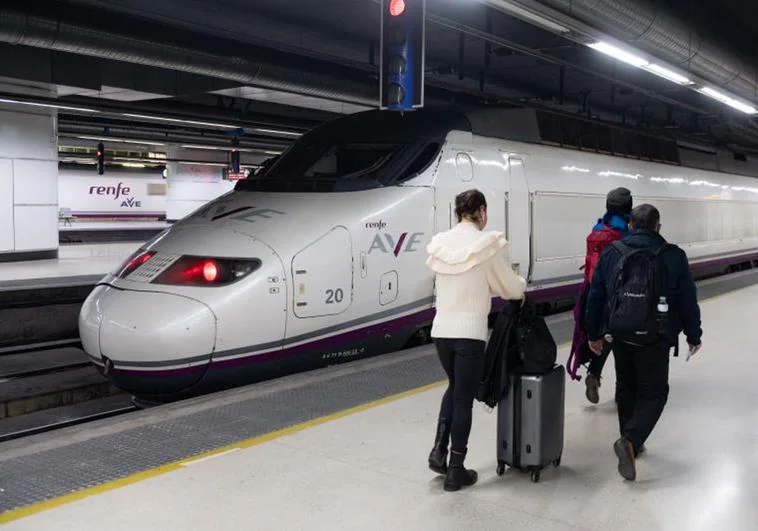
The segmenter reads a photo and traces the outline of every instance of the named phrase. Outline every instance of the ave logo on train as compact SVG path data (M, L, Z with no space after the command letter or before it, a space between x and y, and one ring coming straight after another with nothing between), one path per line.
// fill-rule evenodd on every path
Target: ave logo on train
M402 252L418 252L424 233L420 232L409 233L405 232L396 237L390 233L380 233L375 235L369 248L368 253L370 254L375 251L383 253L392 253L396 257Z

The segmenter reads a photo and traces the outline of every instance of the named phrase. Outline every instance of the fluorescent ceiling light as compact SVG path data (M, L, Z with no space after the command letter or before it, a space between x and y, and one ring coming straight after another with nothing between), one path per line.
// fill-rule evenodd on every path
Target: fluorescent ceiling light
M568 28L537 14L516 5L507 2L502 4L502 7L507 11L518 17L537 24L547 29L560 33L567 33L571 32Z
M234 125L210 122L164 117L139 114L123 113L120 115L127 117L142 119L162 121L174 123L208 126L211 127L217 127L229 129L237 129L241 127Z
M644 67L644 68L653 73L661 77L673 82L683 85L687 85L692 84L692 81L688 78L684 76L673 71L656 64L652 63Z
M88 108L46 103L11 99L5 98L0 98L0 103L14 104L25 105L64 110L78 111L81 112L96 113L100 111Z
M750 114L754 114L758 113L758 110L754 107L708 87L704 87L698 90L699 92L745 113Z
M625 51L605 42L600 41L600 42L593 43L588 45L589 47L614 58L637 67L642 67L648 65L648 61L631 53Z
M123 167L138 168L144 168L147 166L143 163L123 162L119 165Z
M261 133L265 133L282 135L298 137L302 136L302 133L289 131L269 129L263 128L254 128L253 131Z
M94 140L106 142L111 142L124 143L146 145L164 146L164 143L149 141L143 141L126 139L122 138L103 137L80 135L74 137L78 139L89 140Z

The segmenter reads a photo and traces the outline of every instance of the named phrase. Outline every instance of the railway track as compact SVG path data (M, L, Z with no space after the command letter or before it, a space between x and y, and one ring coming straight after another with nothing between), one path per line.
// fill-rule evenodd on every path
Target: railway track
M128 405L121 407L107 410L58 421L25 428L0 434L0 443L12 440L39 434L98 420L120 416L140 409L133 405Z

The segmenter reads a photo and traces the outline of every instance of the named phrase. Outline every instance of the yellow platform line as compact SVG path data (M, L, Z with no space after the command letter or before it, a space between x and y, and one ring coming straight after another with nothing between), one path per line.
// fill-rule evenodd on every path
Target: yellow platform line
M177 470L185 464L236 449L243 449L269 442L285 436L290 435L351 415L358 413L445 385L448 380L442 380L436 382L369 402L281 429L240 441L212 450L200 453L184 459L162 465L98 485L82 489L72 493L16 509L0 514L0 525L23 518L66 504L119 488Z

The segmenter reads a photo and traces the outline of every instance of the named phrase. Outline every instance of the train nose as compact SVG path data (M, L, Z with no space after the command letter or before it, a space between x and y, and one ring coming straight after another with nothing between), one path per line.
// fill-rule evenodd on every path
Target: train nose
M80 333L85 350L111 381L120 388L139 396L171 395L188 390L202 378L209 365L216 341L216 316L206 305L191 298L165 293L123 290L101 286L92 293L83 306L80 316Z

